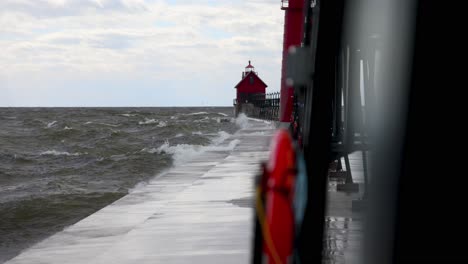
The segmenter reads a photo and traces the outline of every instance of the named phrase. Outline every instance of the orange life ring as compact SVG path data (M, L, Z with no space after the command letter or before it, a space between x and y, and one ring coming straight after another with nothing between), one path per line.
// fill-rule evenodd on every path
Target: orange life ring
M293 255L294 239L294 216L293 207L294 191L296 172L296 157L292 139L288 131L284 129L281 129L273 136L270 151L270 157L265 169L266 179L264 188L265 206L265 214L266 228L273 245L270 245L264 241L263 250L264 254L267 258L266 263L291 263Z

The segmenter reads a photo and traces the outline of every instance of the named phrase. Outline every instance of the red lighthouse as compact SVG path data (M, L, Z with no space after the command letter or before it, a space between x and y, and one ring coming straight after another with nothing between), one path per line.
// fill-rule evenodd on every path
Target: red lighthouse
M261 80L250 61L249 60L249 64L245 67L245 71L242 72L242 76L241 80L235 87L237 90L237 94L235 102L236 108L236 113L241 109L242 105L249 103L255 96L258 100L258 96L265 96L266 90L267 85Z

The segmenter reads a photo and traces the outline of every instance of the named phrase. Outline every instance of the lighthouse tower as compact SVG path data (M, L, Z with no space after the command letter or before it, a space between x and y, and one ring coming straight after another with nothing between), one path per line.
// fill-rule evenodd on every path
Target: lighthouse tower
M242 104L247 104L251 101L254 96L258 99L258 96L265 96L266 90L267 85L262 81L258 75L258 72L255 71L255 67L251 64L250 60L242 73L242 77L239 83L235 87L237 90L237 94L234 103L236 110L236 115L242 108Z

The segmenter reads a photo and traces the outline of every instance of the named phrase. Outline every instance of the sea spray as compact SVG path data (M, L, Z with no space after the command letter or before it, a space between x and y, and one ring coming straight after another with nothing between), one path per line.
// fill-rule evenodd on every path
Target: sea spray
M242 129L248 128L249 126L249 119L244 113L240 113L236 119L235 120L236 125L240 127Z

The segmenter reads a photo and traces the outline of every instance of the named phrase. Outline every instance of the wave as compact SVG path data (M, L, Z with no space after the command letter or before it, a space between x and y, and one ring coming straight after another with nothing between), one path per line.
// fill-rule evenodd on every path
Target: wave
M224 142L232 135L224 131L219 131L216 136L211 139L212 144L205 146L199 145L183 144L171 145L167 139L162 145L157 148L150 148L152 149L145 148L140 150L151 154L157 153L158 154L171 154L175 165L182 164L208 151L230 151L234 149L241 140L235 139L226 144L220 145Z
M174 137L177 138L182 137L185 135L183 133L179 133Z
M256 121L258 122L262 122L266 124L272 124L272 121L271 121L260 119L249 117L247 118L250 120Z
M120 114L121 116L128 117L133 117L138 115L136 114L130 114L126 113L124 114Z
M154 119L149 119L145 118L145 121L141 121L137 124L142 125L153 124L158 123L158 121Z
M244 129L250 127L249 123L249 119L244 113L240 113L236 119L235 120L236 125L237 125L242 129Z
M200 135L204 134L200 131L196 131L192 132L192 135Z
M73 128L66 126L62 129L65 130L72 130Z
M241 141L238 139L234 139L227 145L213 145L203 146L199 145L179 144L172 146L170 145L169 141L167 141L157 149L151 149L152 153L164 154L171 154L175 165L179 165L184 163L208 151L232 151L237 145Z
M47 124L47 128L50 128L56 125L57 123L57 121L53 121Z
M277 128L275 123L274 121L270 121L259 119L248 117L246 118L249 120L250 120L258 122L262 122L268 125L271 129L275 129Z
M115 127L119 127L120 125L119 124L115 125L115 124L101 123L97 123L97 124L106 126Z
M212 143L216 145L218 145L220 144L230 137L231 137L231 134L228 133L224 131L219 131L217 137L211 139Z
M167 126L167 122L161 121L160 121L157 126L158 127L166 127Z
M216 113L222 116L227 117L228 115L224 113Z
M194 123L207 122L211 119L209 117L205 117L202 119L193 120Z
M129 158L124 154L118 154L116 155L112 155L110 156L110 160L115 161L119 161L126 160Z
M50 150L42 152L41 151L40 155L45 155L62 156L79 156L88 153L78 153L80 152L75 153L71 153L64 151L63 152L54 150Z
M205 115L209 113L207 112L193 112L195 113L184 114L188 116L199 115Z
M218 123L224 122L229 123L227 122L232 122L231 118L217 117L213 117L212 119L216 121Z

